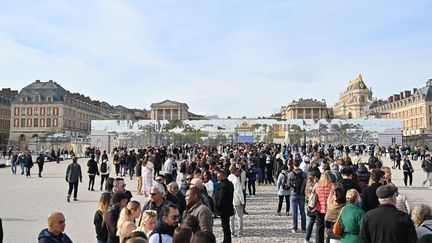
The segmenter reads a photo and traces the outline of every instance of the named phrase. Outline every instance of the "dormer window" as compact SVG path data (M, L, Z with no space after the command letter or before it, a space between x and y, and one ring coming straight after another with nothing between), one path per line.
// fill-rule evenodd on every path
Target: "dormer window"
M34 102L40 102L40 98L39 95L35 95L34 98Z
M52 96L48 96L47 98L47 102L52 102Z
M21 97L21 102L27 102L27 98L28 97L25 96Z

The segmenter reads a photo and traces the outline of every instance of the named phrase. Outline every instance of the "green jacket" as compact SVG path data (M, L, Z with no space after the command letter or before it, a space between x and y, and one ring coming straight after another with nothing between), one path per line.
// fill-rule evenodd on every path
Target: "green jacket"
M359 207L354 204L350 203L347 203L345 207L341 210L343 210L341 217L342 224L344 231L344 232L341 238L341 243L356 243L359 241L358 237L360 230L360 226L362 225L363 221L364 211Z

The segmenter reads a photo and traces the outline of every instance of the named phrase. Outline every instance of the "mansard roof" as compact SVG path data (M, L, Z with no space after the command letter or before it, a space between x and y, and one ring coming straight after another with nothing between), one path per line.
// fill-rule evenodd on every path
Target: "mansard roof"
M432 101L432 86L427 85L427 86L424 87L417 90L418 93L423 94L425 102L426 101Z
M15 98L12 103L21 103L22 97L26 97L27 103L35 102L35 96L39 96L39 102L44 102L47 97L52 97L52 102L63 102L66 95L70 95L71 93L55 82L51 80L47 82L42 82L36 79L36 81L25 87L21 90Z
M9 105L10 105L10 104L13 99L13 97L9 97L5 95L1 94L0 95L0 104Z

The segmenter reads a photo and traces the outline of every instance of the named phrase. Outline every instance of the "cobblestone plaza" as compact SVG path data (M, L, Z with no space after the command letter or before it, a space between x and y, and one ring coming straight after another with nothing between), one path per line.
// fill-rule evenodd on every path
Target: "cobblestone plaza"
M92 192L87 190L88 178L85 173L87 169L86 164L88 159L79 159L83 173L83 183L79 184L78 202L66 203L66 197L68 186L65 180L65 173L66 167L71 161L64 161L59 164L46 162L42 178L37 177L37 165L32 170L32 178L26 179L24 175L12 175L10 168L0 168L0 181L2 186L0 190L0 216L3 220L4 242L16 242L21 243L37 241L37 236L42 229L47 227L47 216L49 212L56 210L63 212L66 219L66 232L74 242L80 242L87 243L96 242L93 219L100 193L99 191ZM257 186L257 195L253 197L247 197L247 210L249 214L244 216L244 236L233 238L233 242L303 242L304 233L291 234L292 216L275 216L278 200L275 186ZM402 172L398 170L393 170L393 182L400 187L399 191L406 194L413 205L424 203L432 205L432 190L421 187L421 182L424 178L420 165L420 161L412 161L415 168L413 188L403 188ZM146 200L145 196L136 195L136 181L125 177L127 188L133 193L133 200L138 200L142 205ZM216 219L213 230L217 238L217 243L222 241L222 232L220 220ZM385 165L391 165L389 160L385 158ZM101 178L96 178L97 184Z

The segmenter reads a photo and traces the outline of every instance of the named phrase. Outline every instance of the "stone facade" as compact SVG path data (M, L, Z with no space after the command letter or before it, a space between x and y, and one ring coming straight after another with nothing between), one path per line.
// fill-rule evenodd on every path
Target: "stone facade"
M363 80L362 75L360 75L353 80L349 81L348 87L342 92L338 101L335 105L333 109L335 119L336 118L347 119L356 118L360 118L365 117L365 108L373 101L372 94L372 89L367 88Z
M16 90L12 90L9 88L2 88L2 90L0 90L0 150L7 149L8 145L10 129L11 113L11 102L18 93L18 91Z
M391 96L386 100L379 100L372 103L367 112L369 116L379 118L400 118L404 137L406 138L406 142L412 144L425 144L425 141L432 138L432 79L429 79L426 83L425 87L411 91L404 91Z
M152 103L150 107L151 107L151 120L188 120L189 118L188 110L189 108L187 104L169 100L167 100L157 103Z
M325 100L319 101L315 99L302 99L302 98L297 101L292 102L285 107L282 107L281 111L283 119L312 119L316 120L323 119L328 119L329 115L327 107Z
M109 111L103 108L102 102L94 101L89 98L77 93L72 93L53 81L43 82L36 80L35 82L23 88L11 103L11 124L9 140L11 145L16 145L21 151L32 144L34 150L37 152L50 135L61 138L63 133L65 139L78 138L86 138L90 133L92 120L104 120L108 116Z
M112 108L112 114L110 114L109 119L118 120L149 120L150 118L150 111L149 111L145 109L142 110L138 109L130 109L126 107L119 105L116 106Z

